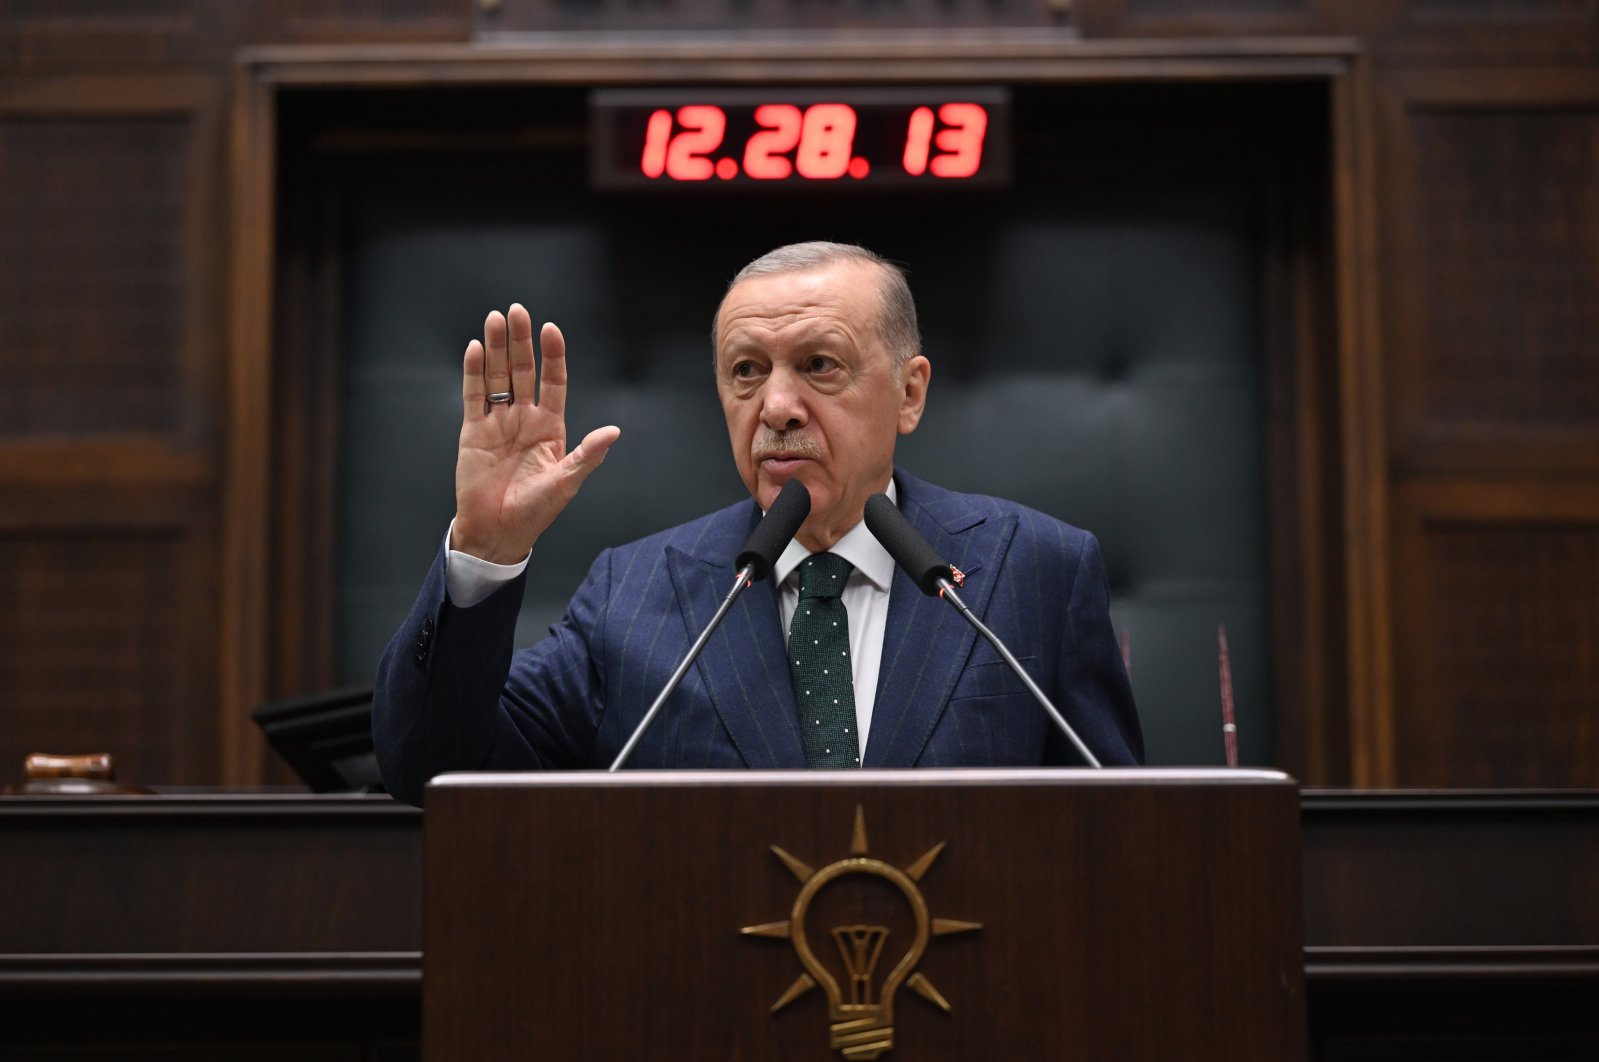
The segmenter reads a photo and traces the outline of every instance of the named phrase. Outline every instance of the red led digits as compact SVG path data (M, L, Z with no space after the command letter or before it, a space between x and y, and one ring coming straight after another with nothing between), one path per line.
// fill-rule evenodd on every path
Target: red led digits
M946 103L939 108L936 121L931 107L917 107L909 120L903 162L905 172L918 177L930 169L934 176L946 178L964 178L974 176L980 167L988 120L987 108L974 103ZM936 146L942 154L930 157L930 146ZM946 127L933 134L939 121Z
M673 117L670 111L663 109L658 109L651 114L647 128L641 163L642 171L647 178L658 178L665 172L667 147L673 124Z
M848 170L851 160L857 117L853 108L844 104L824 104L815 104L805 111L802 133L794 165L801 176L810 179L831 179L842 177Z
M935 139L936 147L947 153L931 159L930 168L934 176L950 178L966 178L976 173L980 165L988 118L986 109L974 103L947 103L939 108L939 119L950 128L939 131Z
M687 105L678 110L677 121L684 131L673 136L668 146L665 170L667 176L675 180L696 181L709 179L715 172L714 163L704 156L721 144L726 126L726 115L720 107L701 105Z
M646 177L657 178L663 175L675 180L699 181L709 179L716 171L714 164L706 155L720 145L725 131L726 117L722 109L714 106L690 105L678 109L675 122L684 130L672 136L674 118L669 110L656 110L651 114L646 131L640 169Z
M787 104L767 104L756 108L754 113L756 122L763 129L750 137L745 147L743 167L746 174L753 178L765 180L786 178L792 173L793 165L784 155L795 148L800 141L803 118L799 107Z
M751 102L752 108L734 107L735 140L724 146L729 124L728 112L718 105L691 104L649 111L637 172L652 180L662 178L676 182L732 181L743 176L760 183L790 180L829 181L844 177L865 178L878 166L892 164L883 154L895 150L893 127L903 118L892 119L886 144L878 138L883 109L867 109L864 120L852 104L833 102L808 105ZM914 107L907 120L901 150L902 173L913 178L965 179L979 175L991 116L986 106L973 102L948 102ZM854 143L858 129L864 130L864 150L857 156ZM752 116L754 132L744 136Z
M849 173L856 121L854 109L844 104L816 104L802 111L794 105L768 104L755 109L755 119L761 129L747 141L744 156L744 172L753 178L763 180L785 179L796 171L805 179L834 179ZM795 159L791 162L785 155L795 150Z
M923 106L918 108L912 113L909 123L903 159L903 165L906 172L914 176L919 176L926 172L935 118L931 107ZM652 117L651 131L654 131L654 118Z

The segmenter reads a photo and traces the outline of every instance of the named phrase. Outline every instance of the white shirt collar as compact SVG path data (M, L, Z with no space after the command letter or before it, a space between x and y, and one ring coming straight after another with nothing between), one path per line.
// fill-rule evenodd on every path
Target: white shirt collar
M871 533L862 520L848 530L828 551L846 560L880 591L888 592L895 567L893 558ZM772 579L780 587L811 552L796 539L790 541L774 566ZM890 500L897 505L897 490L891 476L886 492Z

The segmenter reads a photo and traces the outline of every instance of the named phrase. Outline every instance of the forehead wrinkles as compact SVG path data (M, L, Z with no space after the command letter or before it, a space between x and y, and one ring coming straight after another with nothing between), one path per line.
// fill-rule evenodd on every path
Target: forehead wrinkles
M761 308L752 307L744 310L736 310L725 321L722 328L723 338L721 345L723 349L765 348L771 346L806 346L833 345L840 340L858 345L858 338L846 320L829 307L812 307L771 313Z

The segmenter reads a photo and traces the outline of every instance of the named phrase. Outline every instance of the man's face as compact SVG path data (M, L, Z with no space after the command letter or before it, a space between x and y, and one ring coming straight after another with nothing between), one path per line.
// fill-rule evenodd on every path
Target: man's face
M728 293L720 312L716 358L717 388L727 422L735 461L746 487L764 509L770 507L784 483L797 477L813 496L811 514L797 537L809 550L827 549L862 517L865 500L889 485L896 437L915 429L924 407L930 367L926 357L909 358L896 379L891 357L878 336L878 269L865 263L843 262L819 269L752 278L739 283Z

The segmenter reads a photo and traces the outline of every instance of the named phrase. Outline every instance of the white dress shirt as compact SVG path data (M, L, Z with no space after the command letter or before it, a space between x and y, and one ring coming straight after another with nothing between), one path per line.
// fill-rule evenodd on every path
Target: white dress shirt
M863 761L869 736L883 647L894 561L862 522L856 524L828 550L854 566L840 598L847 610L857 724L861 738L859 751ZM449 548L450 532L446 534L445 582L449 598L456 607L469 609L526 569L531 555L515 565L501 565ZM778 612L785 645L799 597L798 567L812 552L793 539L775 564L772 576L778 585ZM886 493L897 505L897 492L891 478Z
M530 561L531 553L517 564L503 565L483 559L471 554L449 548L454 522L452 518L445 540L445 577L447 594L451 603L460 608L469 608L484 600L500 587L522 573Z

